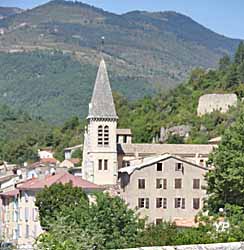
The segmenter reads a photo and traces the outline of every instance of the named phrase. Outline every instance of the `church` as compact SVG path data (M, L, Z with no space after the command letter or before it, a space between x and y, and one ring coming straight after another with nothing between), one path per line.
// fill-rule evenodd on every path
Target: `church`
M167 154L183 159L189 163L205 168L207 168L206 162L207 162L209 154L214 150L215 145L199 145L179 144L175 145L171 144L139 144L133 143L133 136L130 129L117 129L118 118L115 107L105 60L102 57L99 67L89 108L87 119L88 124L84 134L83 157L82 167L83 171L83 178L98 185L114 185L118 183L120 169L140 164L147 160Z

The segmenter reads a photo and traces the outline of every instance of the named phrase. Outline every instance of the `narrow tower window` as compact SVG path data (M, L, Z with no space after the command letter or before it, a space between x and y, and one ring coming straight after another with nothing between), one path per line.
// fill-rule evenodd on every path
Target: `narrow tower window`
M101 124L98 128L98 145L103 145L103 127Z
M104 128L104 145L106 145L104 146L109 145L109 128L110 127L106 126Z

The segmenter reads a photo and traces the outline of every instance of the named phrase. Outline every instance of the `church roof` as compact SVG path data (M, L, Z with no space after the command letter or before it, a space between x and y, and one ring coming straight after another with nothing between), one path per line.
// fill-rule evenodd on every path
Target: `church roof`
M173 155L167 153L162 155L152 157L148 157L143 159L142 163L133 165L119 169L119 173L125 173L125 172L131 175L134 171L139 170L145 167L150 166L158 162L164 161L169 159L172 158L173 158L179 161L184 162L190 165L200 168L204 170L208 170L207 168L196 164L181 157Z
M106 65L104 59L102 59L99 67L93 92L91 102L89 105L89 111L88 118L113 118L117 119L118 118L116 112L114 103L111 89L108 75Z
M119 154L125 154L125 155L138 153L140 156L153 155L159 155L167 153L175 155L184 157L187 156L191 156L195 157L196 153L200 156L208 156L216 147L216 145L208 144L119 144L118 143L117 148Z

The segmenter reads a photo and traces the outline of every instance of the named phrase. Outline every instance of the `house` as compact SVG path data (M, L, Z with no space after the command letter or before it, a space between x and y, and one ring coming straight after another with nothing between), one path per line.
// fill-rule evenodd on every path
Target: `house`
M76 146L65 148L64 151L65 159L67 159L67 160L72 158L72 154L77 150L82 150L83 146L81 143L80 145L76 145Z
M70 159L66 159L61 163L60 163L59 167L66 168L73 168L77 166L81 163L81 160L78 158L72 158Z
M82 169L83 178L94 183L104 185L116 185L117 183L119 169L130 165L132 161L143 160L143 159L151 156L156 157L168 153L183 158L187 161L206 168L209 155L217 145L211 144L207 145L179 144L175 145L165 144L138 144L132 142L132 133L130 129L118 129L117 126L118 118L115 107L111 89L106 65L104 60L102 57L99 67L90 104L87 119L87 127L84 134L83 156Z
M14 242L20 246L25 245L32 245L34 242L36 237L42 233L42 230L38 216L38 210L35 204L35 199L36 193L44 188L52 185L58 183L66 184L71 182L73 186L82 188L88 195L95 191L99 191L103 190L103 188L95 184L74 176L66 172L60 172L56 174L49 175L42 179L33 178L23 182L16 185L16 188L10 191L6 192L0 194L2 206L1 212L1 220L2 222L0 230L2 233L1 237L2 237L8 241Z
M121 192L121 196L129 206L131 209L137 209L141 217L148 217L148 222L155 223L159 223L164 220L169 221L193 220L202 208L206 194L205 185L206 187L206 182L204 178L208 170L207 168L196 164L183 158L169 154L166 154L158 156L150 157L144 159L139 163L119 170L119 176Z
M12 174L8 174L10 175L1 176L0 179L0 192L6 191L10 189L12 189L12 188L14 185L19 179L18 175Z
M54 158L54 153L52 149L50 148L42 148L44 149L39 149L38 152L38 157L41 159Z
M116 130L117 138L117 143L127 143L131 144L132 142L132 133L131 129L118 129Z

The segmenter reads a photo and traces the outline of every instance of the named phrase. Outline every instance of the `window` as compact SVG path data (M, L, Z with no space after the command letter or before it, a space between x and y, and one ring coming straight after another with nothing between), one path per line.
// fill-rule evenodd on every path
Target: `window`
M110 127L106 126L104 128L104 145L107 146L109 145L109 128Z
M185 209L185 198L175 198L175 208L180 208Z
M175 167L175 171L182 171L183 173L183 163L177 162L179 163L176 163Z
M198 198L193 198L193 209L199 209L200 207L200 199Z
M108 161L106 158L105 160L99 159L98 162L98 170L100 171L104 170L104 171L108 170Z
M103 145L103 126L101 125L99 126L98 127L98 144L99 146Z
M123 143L127 143L127 137L126 134L123 138Z
M162 208L163 202L163 198L156 198L156 208Z
M157 171L163 171L163 164L161 163L157 163Z
M101 170L102 170L102 160L100 158L98 161L98 169Z
M130 161L127 161L123 160L122 165L123 167L127 167L130 166Z
M139 198L138 201L138 207L141 208L147 208L148 210L149 206L149 198Z
M200 189L200 179L193 179L193 189Z
M175 179L175 189L181 189L182 187L182 179Z
M141 189L145 189L145 179L138 179L138 188Z
M156 221L156 225L158 225L162 223L164 221L160 218L157 218Z
M156 179L156 187L157 189L161 189L163 185L162 186L162 181L164 181L160 178L161 179Z
M108 170L108 160L104 160L104 170Z

